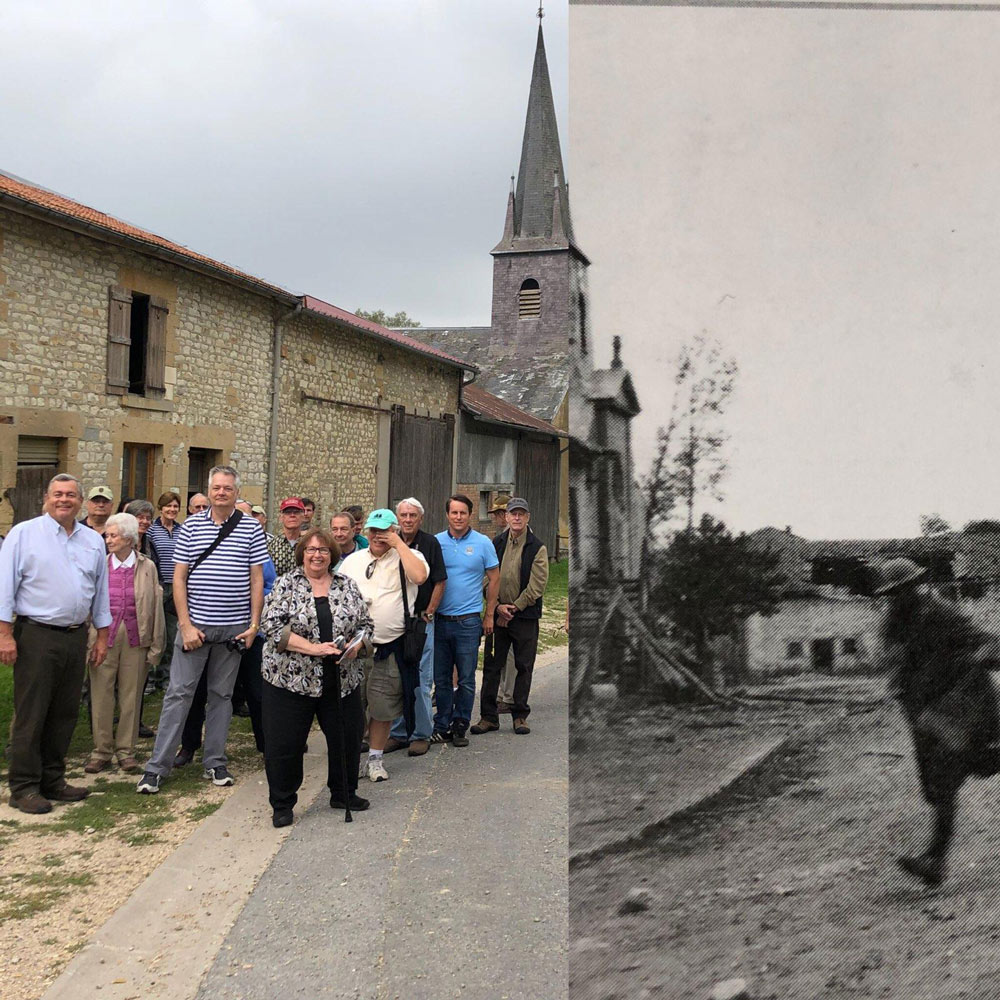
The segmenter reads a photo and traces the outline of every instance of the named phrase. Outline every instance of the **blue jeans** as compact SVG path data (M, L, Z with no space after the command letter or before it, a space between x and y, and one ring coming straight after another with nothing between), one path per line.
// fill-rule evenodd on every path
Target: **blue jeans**
M436 707L434 722L434 731L447 731L454 725L467 728L471 718L475 697L475 679L479 646L482 633L482 620L477 614L459 621L446 621L440 618L435 619L436 632L434 646L434 672ZM458 667L458 692L453 694L452 683L452 666Z
M430 740L432 729L432 691L434 672L434 621L427 623L425 644L419 667L419 686L415 700L415 725L412 740ZM390 733L391 737L404 742L407 741L405 722L403 716L399 716L394 722Z

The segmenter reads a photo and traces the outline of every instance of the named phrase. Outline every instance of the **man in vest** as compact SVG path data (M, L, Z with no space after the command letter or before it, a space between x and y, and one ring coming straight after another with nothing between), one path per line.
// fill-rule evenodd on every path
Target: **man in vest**
M485 664L480 699L481 719L469 730L477 736L500 728L497 699L501 670L512 647L516 672L512 711L515 733L523 736L531 732L527 724L531 678L537 651L543 594L548 580L548 560L546 548L528 527L531 513L524 498L516 497L508 502L506 515L508 531L493 540L500 566L500 584L494 635L494 657L491 663Z

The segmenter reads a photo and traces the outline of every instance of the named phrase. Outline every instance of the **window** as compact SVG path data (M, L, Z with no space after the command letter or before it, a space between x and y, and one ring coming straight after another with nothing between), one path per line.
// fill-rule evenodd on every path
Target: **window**
M804 653L804 644L800 641L791 641L787 643L786 652L786 659L798 659L803 657Z
M122 499L149 499L153 497L153 474L155 462L155 446L150 445L126 443L123 447L122 484Z
M197 493L205 493L207 489L207 479L209 471L215 466L223 464L221 451L198 448L189 448L188 453L188 485L185 506L192 496Z
M538 318L540 314L540 287L537 280L528 278L522 283L518 295L518 316L519 320Z
M578 296L580 340L580 353L585 356L588 352L587 337L586 326L587 328L587 308L585 295L581 291Z
M491 500L491 490L479 490L479 521L485 521L489 519L489 510L492 505Z
M166 327L168 308L167 300L116 286L110 286L109 298L107 392L120 395L130 394L159 397L164 394Z
M859 649L858 639L854 638L846 638L842 640L841 647L841 653L844 655L857 656Z

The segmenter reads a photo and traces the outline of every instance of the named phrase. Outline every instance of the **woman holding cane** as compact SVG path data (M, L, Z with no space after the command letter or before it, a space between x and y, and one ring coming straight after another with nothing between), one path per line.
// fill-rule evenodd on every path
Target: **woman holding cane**
M356 583L331 571L339 556L338 544L326 530L313 529L302 534L295 549L295 568L277 580L265 604L260 629L264 633L262 717L269 796L275 828L291 824L303 773L303 750L313 719L317 718L328 743L328 778L331 808L359 811L369 808L369 802L356 794L363 719L360 694L361 670L357 655L370 655L373 623Z

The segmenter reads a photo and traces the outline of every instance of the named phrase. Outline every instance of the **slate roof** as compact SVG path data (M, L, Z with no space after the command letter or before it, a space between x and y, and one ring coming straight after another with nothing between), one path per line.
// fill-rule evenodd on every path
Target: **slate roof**
M0 172L0 205L7 203L17 208L30 207L50 216L55 220L74 223L108 236L121 238L139 245L138 249L157 255L166 256L181 264L185 263L201 271L207 270L225 279L234 280L241 285L294 304L297 298L294 294L224 263L195 252L186 247L14 176Z
M463 390L462 408L473 415L487 422L494 422L561 437L566 436L565 432L559 430L549 423L531 414L512 405L482 388L478 383L467 385Z
M568 189L563 168L556 116L546 58L541 23L538 32L516 187L510 194L504 235L491 253L520 252L575 247L569 205Z
M636 416L641 410L630 375L625 368L613 367L609 369L594 369L590 374L586 391L589 400L595 403L613 404L614 408L630 416Z
M517 368L513 368L497 356L497 347L491 348L491 327L430 327L400 328L395 330L438 351L466 359L480 369L477 385L508 403L545 421L549 421L555 417L565 397L568 386L568 374L565 364L553 365L551 357L519 359Z

